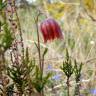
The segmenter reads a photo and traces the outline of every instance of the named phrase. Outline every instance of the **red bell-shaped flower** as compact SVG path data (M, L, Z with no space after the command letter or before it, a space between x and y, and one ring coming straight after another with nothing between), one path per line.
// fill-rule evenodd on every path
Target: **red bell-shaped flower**
M41 23L40 27L44 40L45 44L48 40L53 40L57 38L59 39L63 39L63 35L59 25L58 24L54 19L50 18L49 18L45 20Z

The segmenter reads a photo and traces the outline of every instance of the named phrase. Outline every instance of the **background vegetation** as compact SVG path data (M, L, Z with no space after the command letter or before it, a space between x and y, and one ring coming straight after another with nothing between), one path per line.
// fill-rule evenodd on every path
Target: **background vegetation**
M49 86L45 87L45 96L68 96L67 94L66 75L62 72L65 72L64 70L62 71L60 68L62 65L64 60L66 60L66 47L72 60L72 65L74 61L76 58L76 64L79 65L82 63L83 65L80 76L79 80L80 86L80 95L76 95L79 96L96 96L96 0L31 0L34 2L30 3L25 0L17 0L16 2L17 11L19 19L21 26L22 34L24 45L24 49L27 50L26 47L28 47L28 50L31 58L35 58L35 59L37 63L39 59L38 57L38 53L36 47L34 43L35 41L37 44L37 38L36 27L34 18L38 15L38 11L42 12L43 14L44 15L40 15L38 26L46 17L51 17L55 19L59 24L62 30L64 36L64 40L56 40L52 42L49 41L46 45L45 43L44 45L41 33L40 34L40 39L41 51L43 54L44 48L48 48L48 51L45 57L44 73L52 72L51 82L50 80L47 85ZM74 96L74 91L76 83L75 82L75 75L77 74L73 74L70 78L70 96ZM19 37L19 33L18 31L14 34L16 34L16 38L21 38ZM9 55L7 51L6 53L6 57L10 56ZM9 58L7 58L9 63ZM7 95L10 96L14 96L12 95ZM10 66L10 64L7 65Z
M92 96L92 94L90 92L91 89L95 89L96 82L96 69L95 71L96 66L95 61L96 63L96 31L95 33L96 29L96 1L94 0L36 0L36 1L32 3L33 4L25 8L18 9L18 11L22 27L23 31L24 29L26 43L29 44L30 48L30 51L33 52L32 54L37 57L37 55L36 53L34 54L36 51L34 47L35 47L33 43L36 39L36 34L34 24L34 18L32 17L36 16L36 9L38 9L44 13L46 15L52 17L57 20L61 27L64 34L64 40L60 41L57 40L51 43L50 42L46 44L46 45L41 42L41 46L43 47L47 47L49 51L48 52L45 60L46 64L45 68L46 70L47 66L50 66L58 72L55 73L59 73L59 66L61 66L63 59L65 56L65 50L67 46L72 57L72 58L76 58L79 62L84 62L81 78L82 83L81 86L82 93L86 95L83 96ZM40 20L40 22L44 20L45 17L41 17ZM64 75L62 76L60 76L60 78L65 77ZM41 39L42 41L42 37L41 35ZM57 94L59 93L61 92L57 92Z

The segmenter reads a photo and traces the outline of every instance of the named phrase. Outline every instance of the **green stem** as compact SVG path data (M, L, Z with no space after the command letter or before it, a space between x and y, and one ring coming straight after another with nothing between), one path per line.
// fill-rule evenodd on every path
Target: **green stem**
M37 34L38 42L38 49L39 61L39 65L42 76L41 81L42 83L43 73L43 66L44 66L41 56L40 44L40 40L38 27L38 20L41 13L39 11L39 15L38 13L35 23L36 23ZM41 96L45 96L44 95L43 88L39 95Z
M40 12L37 16L35 23L36 23L37 34L38 42L38 49L39 61L39 65L41 71L42 68L41 60L41 56L40 45L40 40L38 27L38 18L40 14Z

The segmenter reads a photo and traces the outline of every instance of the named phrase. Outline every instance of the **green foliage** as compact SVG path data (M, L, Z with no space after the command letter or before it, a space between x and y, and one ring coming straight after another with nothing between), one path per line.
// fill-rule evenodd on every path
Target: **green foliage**
M46 47L43 53L42 57L44 57L48 51L48 47L47 49Z
M0 80L2 83L0 85L0 96L2 95L1 94L3 95L2 96L6 96L6 91L8 91L7 88L8 80L4 80L2 79L6 77L7 79L6 74L3 74L4 71L6 71L5 68L6 70L5 66L6 68L5 63L6 63L5 60L6 62L5 56L5 52L11 47L13 40L14 40L12 36L14 35L11 33L11 30L6 18L6 8L5 8L7 4L6 5L6 0L0 0ZM1 86L2 84L2 88ZM2 89L2 92L1 91Z
M40 70L38 66L36 66L35 73L35 75L33 79L32 80L32 84L36 90L37 92L41 93L45 86L49 81L50 76L51 78L51 73L49 73L45 76L42 75L42 71Z
M74 70L76 81L77 82L81 81L80 80L82 68L83 63L78 64L76 60L73 62L75 63Z
M15 84L19 92L21 92L23 95L23 93L25 89L28 85L29 81L28 83L28 80L30 76L30 74L33 70L35 66L35 60L29 60L29 54L28 56L29 52L28 54L28 49L27 47L25 57L22 64L19 66L15 66L13 65L12 67L8 67L8 74Z
M8 50L6 49L10 48L11 45L14 39L13 40L12 33L10 31L9 27L8 29L8 24L4 24L3 27L4 25L4 32L2 41L2 45L0 46L4 47L4 50Z
M83 63L80 63L80 64L76 62L78 61L74 60L74 65L75 63L74 68L75 78L76 84L74 94L74 96L78 96L76 95L80 96L80 80L82 68Z
M62 65L61 70L63 70L63 71L68 78L70 78L73 73L74 67L73 69L72 62L72 61L70 57L67 49L66 50L66 59L63 63L63 67Z
M8 68L8 74L10 77L14 82L15 83L18 90L18 92L19 90L22 94L27 84L27 82L25 78L24 79L24 74L22 73L20 69L22 68ZM22 77L21 78L21 76L22 76Z
M5 1L4 3L3 0L0 0L0 11L7 5Z
M9 49L12 44L13 40L14 40L13 35L9 26L6 19L6 14L2 12L0 12L0 14L3 20L0 20L0 50L2 46L4 52L8 49ZM2 3L3 4L2 0L0 0L0 7L2 5L3 7Z
M13 96L14 92L14 84L12 84L8 86L7 89L7 96Z

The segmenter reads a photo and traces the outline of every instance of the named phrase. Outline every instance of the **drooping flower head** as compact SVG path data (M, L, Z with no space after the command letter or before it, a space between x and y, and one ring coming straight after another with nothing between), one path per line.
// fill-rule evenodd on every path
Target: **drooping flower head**
M45 43L49 40L53 40L57 38L58 39L63 39L63 35L61 29L59 25L54 19L50 18L46 19L41 23L40 28L41 31L44 39L44 43Z

